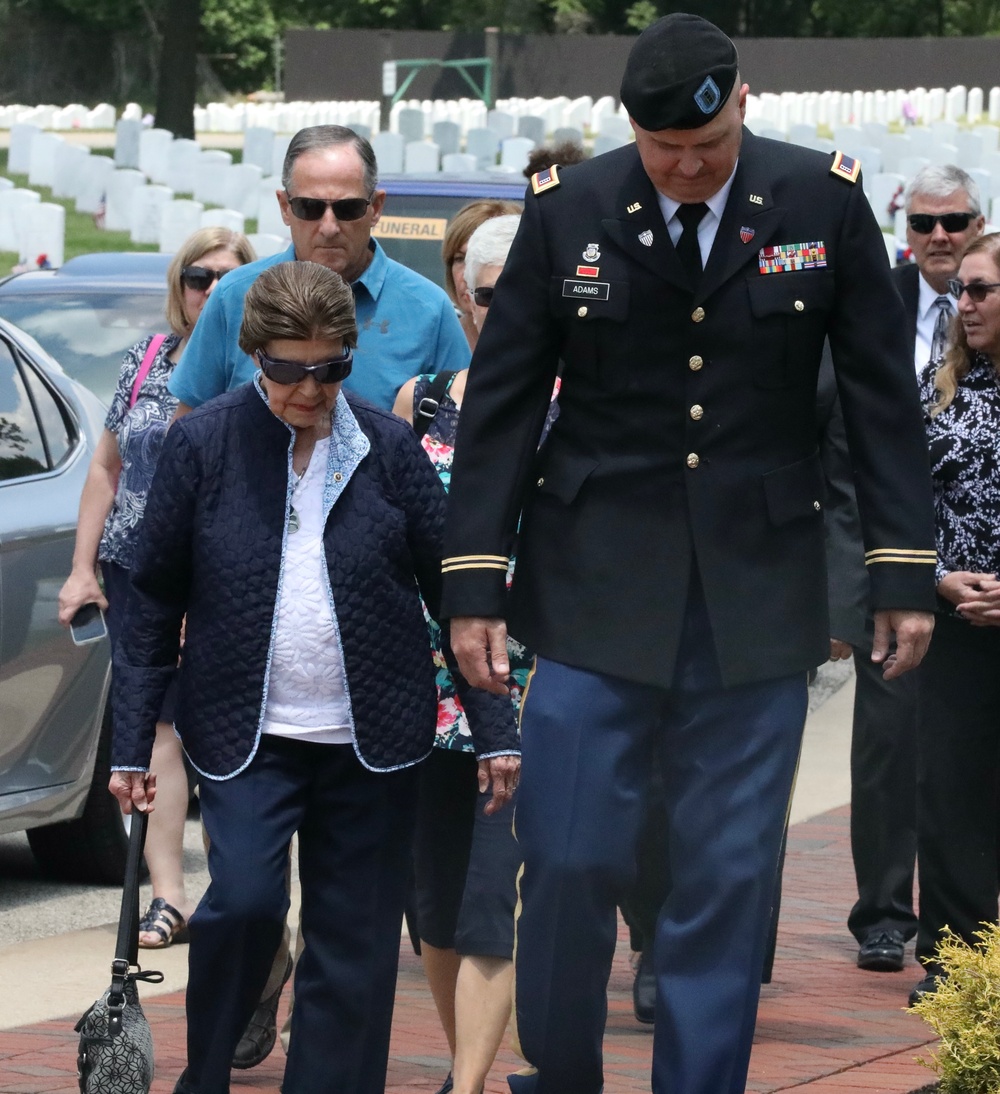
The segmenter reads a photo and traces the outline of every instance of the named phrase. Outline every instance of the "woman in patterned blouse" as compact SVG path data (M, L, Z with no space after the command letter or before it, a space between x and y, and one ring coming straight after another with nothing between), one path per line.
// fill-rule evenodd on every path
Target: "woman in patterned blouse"
M912 990L911 1002L936 989L942 969L935 963L935 946L945 925L970 944L983 923L997 923L998 861L1000 850L1000 518L1000 232L973 241L949 287L958 304L951 345L940 368L926 367L921 382L935 499L939 609L930 650L921 668L918 740L918 858L920 905L916 957L925 965L926 977Z
M126 352L104 430L95 449L81 499L72 570L59 595L59 621L66 626L81 605L94 601L105 611L113 650L117 639L128 583L132 555L160 448L178 401L167 390L167 381L208 298L223 274L255 259L256 255L245 235L220 227L208 227L197 230L184 242L168 268L166 315L171 334L144 338ZM172 727L172 693L168 695L157 731L152 768L158 775L160 809L150 816L145 851L154 897L140 924L139 946L157 949L187 939L186 918L194 909L186 895L182 863L183 828L189 799L189 788L182 753ZM99 562L103 581L103 590L96 574Z

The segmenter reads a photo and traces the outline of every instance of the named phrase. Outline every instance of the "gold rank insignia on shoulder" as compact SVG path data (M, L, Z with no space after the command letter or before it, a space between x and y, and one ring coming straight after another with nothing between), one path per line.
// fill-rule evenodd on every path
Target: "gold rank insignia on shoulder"
M556 188L560 185L560 180L558 174L558 165L554 164L532 175L530 181L533 193L537 195L548 190Z
M840 151L835 151L834 160L829 172L854 184L857 180L861 170L861 161L851 157Z

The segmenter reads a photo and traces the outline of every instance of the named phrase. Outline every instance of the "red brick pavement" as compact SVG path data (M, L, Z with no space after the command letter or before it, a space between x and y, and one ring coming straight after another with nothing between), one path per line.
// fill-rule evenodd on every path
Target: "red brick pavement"
M855 892L849 850L847 807L794 826L790 831L774 982L763 989L748 1089L755 1094L793 1090L800 1094L909 1094L933 1080L932 1074L915 1062L916 1055L927 1055L931 1035L922 1021L904 1011L907 992L920 975L916 964L900 974L867 974L854 967L855 946L843 923ZM447 1050L417 960L403 948L386 1094L413 1094L436 1091L448 1069ZM69 1018L0 1033L0 1094L76 1094L74 1020ZM626 936L622 932L610 984L605 1057L607 1094L648 1091L651 1033L633 1020ZM183 993L174 993L145 1003L157 1051L157 1075L152 1094L169 1094L184 1061ZM234 1072L233 1094L275 1094L280 1081L283 1058L279 1049L263 1064L250 1072ZM487 1082L488 1094L506 1094L505 1074L517 1066L516 1056L504 1048Z

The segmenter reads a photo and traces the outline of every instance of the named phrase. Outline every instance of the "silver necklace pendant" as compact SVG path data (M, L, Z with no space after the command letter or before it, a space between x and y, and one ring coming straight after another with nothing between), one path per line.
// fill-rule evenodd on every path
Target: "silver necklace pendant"
M288 523L288 530L289 534L294 534L300 529L300 519L294 505L290 509Z

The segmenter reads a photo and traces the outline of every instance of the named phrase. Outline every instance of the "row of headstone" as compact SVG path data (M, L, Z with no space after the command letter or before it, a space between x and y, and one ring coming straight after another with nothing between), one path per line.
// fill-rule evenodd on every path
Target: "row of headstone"
M14 187L9 178L0 180L0 221L0 250L17 254L19 263L44 264L55 267L63 265L65 232L65 210L63 206L53 203L42 202L37 191Z
M0 129L11 129L14 125L24 123L36 125L43 129L56 131L77 129L94 130L109 130L114 128L117 115L114 105L102 103L91 109L79 104L72 104L62 107L51 105L39 105L31 107L20 104L11 104L0 106Z

